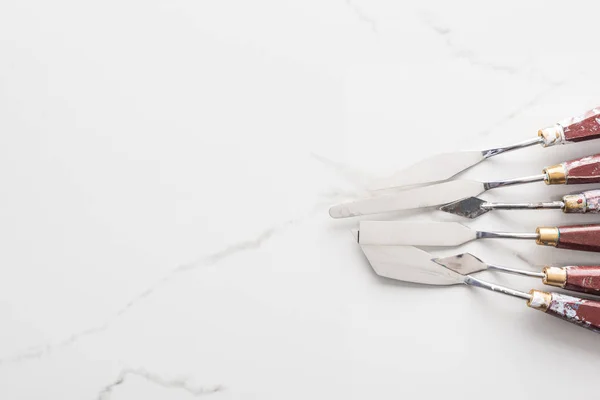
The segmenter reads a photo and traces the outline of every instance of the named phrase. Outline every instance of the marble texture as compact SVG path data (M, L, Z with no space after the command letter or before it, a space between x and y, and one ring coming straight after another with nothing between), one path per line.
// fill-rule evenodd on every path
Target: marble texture
M0 3L0 267L0 399L178 399L433 398L551 398L584 396L595 390L600 336L527 308L521 301L467 287L433 288L390 281L376 276L350 234L358 221L329 219L329 205L359 195L373 181L436 152L485 149L529 139L542 127L600 105L597 51L597 2L521 2L337 0L333 1L72 1L6 0ZM495 179L537 174L546 166L600 151L599 141L548 148L535 147L494 157L460 176L475 179ZM540 247L531 242L500 241L471 243L458 249L432 249L441 256L469 250L488 261L518 268L538 268L547 263L582 265L600 261L597 255ZM600 221L600 216L563 215L552 211L491 211L468 225L493 230L533 231L536 226ZM582 188L532 185L488 191L483 197L491 201L544 200ZM567 385L551 385L527 372L542 365L577 367ZM481 273L483 277L524 290L544 287L538 280ZM409 220L461 220L441 212L420 211L389 216Z

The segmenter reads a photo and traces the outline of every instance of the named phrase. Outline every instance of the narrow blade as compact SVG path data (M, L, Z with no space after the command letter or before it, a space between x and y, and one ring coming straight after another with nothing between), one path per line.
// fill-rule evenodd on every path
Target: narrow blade
M339 204L331 207L329 211L331 217L336 218L342 218L418 208L437 206L455 201L466 197L477 196L485 191L484 184L478 181L462 180L455 180L432 185L405 190L398 193L365 199Z
M363 245L361 247L374 271L379 275L388 278L409 282L434 285L452 285L465 282L463 276L432 261L432 256L426 252L411 246L385 246Z
M390 221L361 221L359 228L359 243L362 245L379 245L390 246L401 245L424 246L457 246L477 238L477 231L471 229L459 223L453 222L412 222Z
M382 179L371 185L371 190L377 190L389 188L428 183L446 180L452 177L462 171L478 163L484 159L482 151L462 151L464 152L445 153L436 155L423 160L396 173L391 177Z
M486 202L476 197L468 197L468 198L460 200L450 203L444 205L439 208L439 210L464 217L468 218L473 219L490 211L490 209L485 209L480 206Z
M478 258L469 253L464 253L459 255L442 258L437 258L433 260L435 262L460 274L466 275L481 271L488 269L488 265Z

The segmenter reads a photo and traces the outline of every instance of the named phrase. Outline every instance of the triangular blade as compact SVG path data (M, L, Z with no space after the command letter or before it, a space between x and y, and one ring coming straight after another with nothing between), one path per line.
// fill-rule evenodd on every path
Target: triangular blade
M372 267L378 275L389 278L407 282L435 285L451 285L464 283L464 277L459 274L432 261L432 256L428 253L412 246L388 246L360 245L363 251Z
M433 259L433 261L460 274L466 275L485 270L488 268L488 265L478 258L473 255L469 253L464 253L458 255L442 258L437 258Z
M464 152L445 153L436 155L423 160L396 173L392 177L381 179L370 186L370 190L379 190L394 187L398 187L444 181L464 170L478 163L484 159L482 151L462 151Z
M484 214L491 210L489 209L484 209L480 205L487 202L476 197L468 197L468 198L449 203L439 207L439 210L472 219Z
M428 246L457 246L470 241L476 239L478 232L456 222L414 222L392 221L361 221L359 227L359 243L362 245L386 245L390 246L397 245Z
M331 217L336 218L341 218L410 209L437 206L467 197L479 195L485 191L484 184L481 182L466 180L456 180L433 185L409 189L393 194L370 198L339 204L330 208L329 212Z

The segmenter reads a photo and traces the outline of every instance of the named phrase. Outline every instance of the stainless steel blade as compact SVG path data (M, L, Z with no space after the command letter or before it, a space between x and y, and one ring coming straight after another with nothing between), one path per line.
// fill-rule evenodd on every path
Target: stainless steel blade
M564 209L565 205L564 201L539 202L521 203L495 203L487 202L475 197L471 197L454 202L439 207L439 210L465 217L473 219L494 209L501 210L527 210L550 209Z
M469 275L462 275L432 261L430 254L411 246L386 246L362 245L362 249L375 272L382 277L408 282L441 286L454 285L463 283L469 285L528 300L532 299L530 294L480 280Z
M502 153L535 145L544 143L543 137L536 137L531 139L505 147L494 148L482 151L466 151L440 154L421 161L395 174L390 178L381 180L374 183L371 187L372 190L411 185L432 183L448 179L483 160Z
M479 151L462 151L464 152L447 153L436 155L423 160L407 168L396 173L392 177L381 179L370 186L371 190L378 190L396 187L428 183L439 181L447 180L460 172L484 160L483 152Z
M384 245L389 246L398 245L431 246L457 246L477 238L477 231L471 229L459 223L453 222L409 222L387 221L361 221L359 227L359 243L362 245Z
M503 266L487 264L477 257L469 253L465 253L454 256L433 259L433 261L460 274L467 275L485 270L493 270L511 274L545 279L545 273L543 272L530 271L505 267Z
M334 218L341 218L410 209L442 205L466 197L476 196L485 191L484 183L476 181L464 180L454 180L432 185L405 190L398 193L354 201L340 204L333 206L329 209L330 216Z
M439 207L439 210L464 217L473 219L488 212L492 209L490 208L484 208L480 206L486 202L476 197L469 197L464 199L449 203Z
M487 264L478 258L469 253L464 253L458 255L442 258L437 258L433 259L433 261L460 274L466 275L474 273L488 269L488 264Z
M460 284L464 282L465 277L432 261L432 256L426 252L411 246L390 246L360 245L363 251L372 267L377 274L384 277L409 282L434 285L451 285Z

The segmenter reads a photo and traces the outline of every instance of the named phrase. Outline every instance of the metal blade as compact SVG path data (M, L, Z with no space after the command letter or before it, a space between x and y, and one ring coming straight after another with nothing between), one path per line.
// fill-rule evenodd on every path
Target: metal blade
M460 152L439 154L423 160L396 173L392 176L375 182L370 188L372 190L379 190L388 188L435 182L446 180L466 169L478 163L484 159L483 151L464 151Z
M477 231L471 229L459 223L453 222L412 222L390 221L361 221L359 228L359 243L366 245L385 245L389 246L398 245L429 246L457 246L477 238Z
M492 209L486 209L481 207L481 203L482 204L486 202L476 197L470 197L465 199L464 199L443 205L444 206L439 207L439 210L461 216L473 219L481 215L486 213Z
M459 255L442 258L437 258L433 259L433 261L443 266L463 275L467 275L488 269L488 265L478 258L469 253L464 253Z
M399 193L364 199L332 206L329 210L330 216L334 218L341 218L410 209L437 206L467 197L479 195L485 191L483 182L464 180L455 180L427 186L404 190Z
M432 261L432 256L426 252L411 246L386 246L360 245L372 267L378 275L388 278L409 282L434 285L451 285L464 283L464 278L463 276Z

